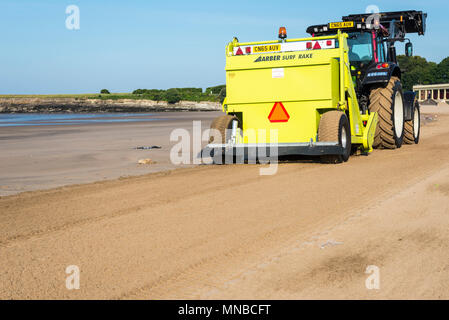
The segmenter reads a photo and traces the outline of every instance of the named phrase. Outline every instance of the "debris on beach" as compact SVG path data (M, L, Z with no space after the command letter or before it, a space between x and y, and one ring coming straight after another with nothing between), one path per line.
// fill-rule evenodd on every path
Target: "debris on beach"
M429 122L439 121L438 120L438 115L424 115L424 119L423 120L425 121L422 121L424 125Z
M329 240L324 243L320 245L320 249L324 249L324 248L338 245L342 245L344 243L342 242L331 240Z
M144 150L157 149L161 149L161 146L139 146L134 148L137 150Z
M146 165L151 164L155 164L156 162L151 159L147 158L148 159L140 159L138 162L138 164L144 164Z

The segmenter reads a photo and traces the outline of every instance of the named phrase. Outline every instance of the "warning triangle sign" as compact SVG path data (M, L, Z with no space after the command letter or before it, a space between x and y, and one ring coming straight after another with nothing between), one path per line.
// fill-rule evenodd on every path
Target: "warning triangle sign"
M268 117L269 121L272 122L286 122L288 121L290 117L284 106L281 102L276 102L273 107Z

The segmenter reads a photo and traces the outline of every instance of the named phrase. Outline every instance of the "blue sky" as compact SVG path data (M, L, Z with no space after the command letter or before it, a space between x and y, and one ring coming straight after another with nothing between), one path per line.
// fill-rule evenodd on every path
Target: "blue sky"
M206 87L224 83L224 50L226 43L236 36L242 41L270 40L276 37L279 26L286 26L289 37L306 37L305 29L309 25L337 21L344 15L352 13L363 13L368 5L377 5L381 11L412 10L422 10L428 13L427 34L423 37L411 35L416 55L420 55L432 61L439 62L449 54L448 20L449 4L448 0L368 1L287 1L246 1L242 0L210 1L156 1L130 0L126 1L74 0L0 0L0 31L1 35L0 64L0 94L13 94L91 93L107 87L112 92L128 92L137 88ZM65 26L66 6L76 4L80 9L80 30L68 30ZM403 46L398 44L399 53L403 53Z

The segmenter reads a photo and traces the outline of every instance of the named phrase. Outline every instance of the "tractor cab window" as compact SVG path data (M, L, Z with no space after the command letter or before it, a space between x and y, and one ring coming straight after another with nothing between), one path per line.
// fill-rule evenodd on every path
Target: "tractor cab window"
M351 64L358 65L369 63L373 60L373 52L371 34L369 33L349 33L348 41L349 51L349 59Z

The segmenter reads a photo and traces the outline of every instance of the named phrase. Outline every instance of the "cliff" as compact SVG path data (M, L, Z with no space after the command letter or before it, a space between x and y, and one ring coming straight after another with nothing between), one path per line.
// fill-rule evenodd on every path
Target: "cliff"
M129 99L109 100L78 98L0 98L0 113L53 113L57 112L86 113L128 112L182 111L214 111L221 110L221 104L216 102L200 102L184 101L174 104L170 104L162 101L160 102L148 100L137 100Z

